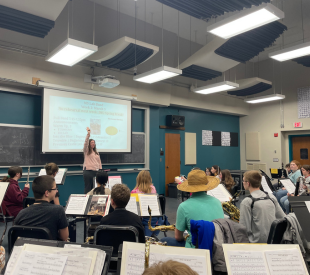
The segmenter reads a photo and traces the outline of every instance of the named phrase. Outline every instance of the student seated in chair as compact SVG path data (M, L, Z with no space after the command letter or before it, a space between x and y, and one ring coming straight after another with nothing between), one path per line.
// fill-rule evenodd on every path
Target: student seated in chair
M32 188L34 195L35 200L36 200L34 204L22 210L18 215L15 220L15 225L29 226L36 227L43 227L48 228L54 240L59 239L66 242L69 236L68 224L63 206L51 204L49 203L54 200L57 192L56 184L55 180L51 177L46 175L35 178L32 184Z
M139 216L125 209L130 199L130 189L126 185L122 184L116 184L111 191L111 204L114 209L114 211L101 219L100 225L112 225L119 226L117 225L128 226L134 226L138 230L139 234L139 242L144 244L145 240L144 228L140 219Z
M278 202L276 198L272 194L268 194L260 190L261 181L262 177L260 173L256 171L247 171L244 175L243 179L243 183L244 189L250 191L250 196L246 197L241 203L240 208L240 218L239 223L245 226L247 230L248 235L250 243L267 243L269 233L272 222L277 219L282 219L285 215Z
M47 163L45 167L46 173L46 175L48 175L55 179L56 176L59 170L59 167L54 163L48 163L48 165ZM55 199L52 201L50 202L56 205L60 205L59 199L60 193L59 195L59 190L56 194Z

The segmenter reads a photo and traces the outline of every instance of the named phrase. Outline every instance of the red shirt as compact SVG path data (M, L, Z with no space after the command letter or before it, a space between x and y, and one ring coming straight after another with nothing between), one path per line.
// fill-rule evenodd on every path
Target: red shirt
M21 190L18 184L18 182L13 179L10 179L10 183L7 190L6 194L3 200L3 204L4 204L7 211L7 214L16 217L19 212L23 209L23 199L27 197L29 192L29 188L25 186L23 190Z

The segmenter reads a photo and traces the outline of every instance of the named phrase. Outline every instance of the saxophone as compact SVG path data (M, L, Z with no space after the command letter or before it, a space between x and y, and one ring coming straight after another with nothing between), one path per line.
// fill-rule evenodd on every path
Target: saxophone
M149 230L153 232L159 230L162 232L173 231L175 230L175 224L166 226L164 225L159 226L155 227L152 227L151 224L152 217L151 214L151 210L149 206L148 207L148 212L150 216L148 223L148 226Z
M222 203L222 207L224 211L225 212L229 215L230 219L235 221L238 222L239 222L240 216L240 211L232 202L233 198L228 202L224 202ZM239 196L241 192L239 192L235 197Z

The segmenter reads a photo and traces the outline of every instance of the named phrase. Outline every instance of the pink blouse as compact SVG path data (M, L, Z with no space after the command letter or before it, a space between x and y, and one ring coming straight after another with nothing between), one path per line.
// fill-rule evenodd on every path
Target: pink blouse
M133 193L144 193L142 192L137 188L134 189L130 192ZM151 193L157 193L156 190L157 189L153 186L155 185L151 185Z
M92 170L96 171L97 170L102 169L101 159L100 158L99 153L98 155L94 152L88 155L89 140L90 134L87 134L85 141L83 150L84 154L84 159L83 170Z

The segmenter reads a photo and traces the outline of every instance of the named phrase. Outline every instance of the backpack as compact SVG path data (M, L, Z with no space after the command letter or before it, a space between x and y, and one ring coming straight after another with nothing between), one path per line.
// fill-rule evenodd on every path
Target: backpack
M266 200L270 199L273 203L275 206L275 203L270 197L268 193L263 191L266 195L265 197L258 198L254 198L250 195L246 197L253 199L252 200L251 206L251 210L253 210L254 204L256 201Z

